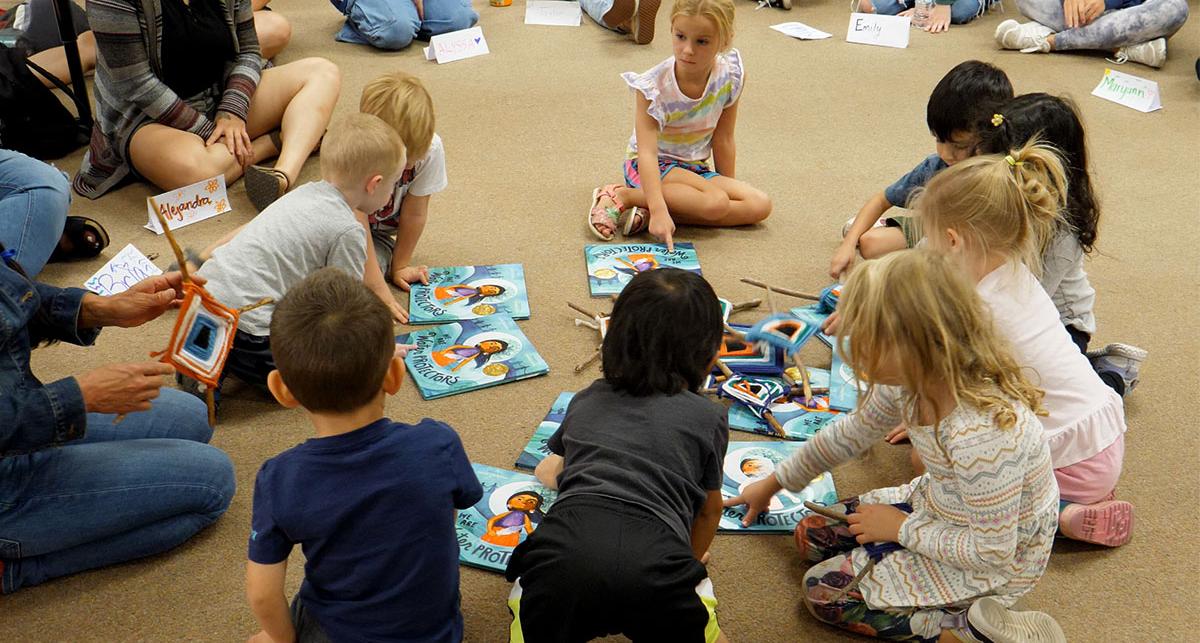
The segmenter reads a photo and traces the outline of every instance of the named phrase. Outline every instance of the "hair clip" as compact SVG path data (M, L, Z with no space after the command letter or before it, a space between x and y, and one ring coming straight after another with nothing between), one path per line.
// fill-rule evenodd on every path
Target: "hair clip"
M1009 165L1014 167L1019 166L1023 166L1025 162L1023 161L1016 161L1012 155L1006 155L1005 158Z
M998 113L994 113L991 120L992 127L998 127L1003 124L1004 120L1004 116Z

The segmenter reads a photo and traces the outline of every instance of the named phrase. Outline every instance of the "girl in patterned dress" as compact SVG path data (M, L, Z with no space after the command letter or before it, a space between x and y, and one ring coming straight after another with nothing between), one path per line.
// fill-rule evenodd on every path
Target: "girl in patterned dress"
M1026 380L969 280L951 260L926 250L909 250L862 264L847 281L840 304L839 351L867 385L860 408L820 431L771 475L753 484L725 505L747 504L749 525L780 490L802 490L812 478L866 451L902 420L909 424L909 437L927 465L927 472L900 487L877 489L843 501L834 508L848 515L846 524L816 514L803 520L795 532L799 549L814 564L805 575L803 598L810 612L822 621L862 634L895 640L942 641L1066 641L1053 618L1038 612L1013 612L1005 609L1036 585L1046 567L1056 529L1058 492L1042 427L1037 417L1043 393ZM873 557L863 544L899 543L855 582ZM853 355L847 355L846 337L853 337Z
M768 195L735 178L736 154L734 135L739 101L745 81L740 52L732 48L734 8L732 0L677 0L672 8L671 29L674 55L643 74L627 72L621 76L635 92L635 130L630 139L624 170L625 185L611 184L594 189L588 217L589 227L601 240L612 240L619 227L627 237L647 230L673 249L672 237L677 223L723 227L757 223L769 216L772 206Z

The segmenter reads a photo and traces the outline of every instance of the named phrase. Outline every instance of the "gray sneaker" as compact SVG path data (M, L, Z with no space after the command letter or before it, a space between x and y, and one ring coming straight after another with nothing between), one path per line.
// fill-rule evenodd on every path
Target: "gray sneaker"
M1066 643L1067 639L1064 632L1052 616L1043 612L1031 611L1016 611L1008 609L996 597L984 597L972 604L968 611L968 621L973 637L979 641L987 641L991 643Z
M1125 394L1131 392L1139 382L1140 366L1148 355L1148 351L1135 346L1119 343L1112 343L1099 350L1089 351L1087 355L1097 373L1110 372L1119 375L1125 384Z

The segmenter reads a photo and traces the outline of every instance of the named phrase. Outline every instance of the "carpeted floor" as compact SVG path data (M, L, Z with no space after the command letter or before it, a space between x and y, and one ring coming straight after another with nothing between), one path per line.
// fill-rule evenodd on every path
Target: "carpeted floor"
M738 300L759 294L738 279L750 275L804 289L822 288L841 224L869 197L934 149L923 118L932 85L955 63L976 57L1005 68L1018 92L1049 91L1077 99L1089 128L1094 177L1104 210L1099 250L1087 266L1098 295L1099 342L1128 341L1150 350L1141 386L1127 402L1127 461L1119 496L1137 504L1136 538L1117 551L1059 543L1044 580L1021 604L1056 614L1072 641L1190 640L1200 623L1188 600L1196 588L1198 457L1194 406L1198 341L1189 330L1197 317L1197 233L1200 210L1200 87L1192 68L1200 49L1200 29L1194 19L1170 43L1170 61L1159 71L1131 64L1122 69L1160 83L1165 109L1147 115L1089 96L1108 64L1098 55L1022 55L996 49L991 32L1015 7L935 37L915 31L906 51L846 44L846 2L801 2L789 13L739 1L735 44L744 56L749 81L740 113L738 175L771 194L775 212L763 226L734 230L683 230L678 238L696 242L705 275L725 297ZM670 54L666 7L658 15L659 38L641 48L585 19L579 29L524 26L522 0L505 9L475 1L492 54L442 66L424 60L418 47L392 54L332 41L342 18L322 0L278 0L272 5L294 24L293 41L277 62L322 55L338 63L344 76L339 115L356 109L360 87L380 72L400 68L421 76L434 98L448 159L450 188L432 199L430 222L418 250L418 260L431 265L522 262L527 272L534 315L522 326L552 367L549 376L434 402L422 402L410 383L387 406L393 419L439 418L457 428L473 461L509 467L558 391L581 389L597 372L576 376L571 368L593 350L592 332L572 325L566 300L587 301L581 246L592 241L582 222L592 187L617 180L634 103L617 73L648 68ZM310 436L305 417L245 391L227 396L214 443L232 455L240 487L229 513L215 526L168 555L50 582L0 599L0 641L240 640L258 630L243 597L243 571L254 474L262 461ZM799 609L798 584L807 565L797 559L790 537L718 536L711 565L723 628L736 641L850 640ZM92 349L58 346L35 351L35 371L47 381L113 362L139 360L164 346L172 320L162 319L135 330L107 330ZM78 197L70 210L100 218L112 233L114 252L130 241L146 252L167 253L165 241L142 228L151 187L132 184L94 203ZM497 574L464 568L461 591L469 641L501 641L506 637L508 585ZM833 471L840 494L852 494L907 479L907 451L881 444L862 458ZM231 187L234 212L179 231L183 243L199 248L254 215L240 183ZM104 261L50 266L41 277L52 284L79 285ZM793 19L835 34L830 40L803 43L767 29L768 25ZM300 582L302 557L294 556L288 590ZM827 365L828 353L814 346L809 357L816 365ZM316 158L305 168L304 180L318 178ZM59 163L68 172L78 169L77 154Z

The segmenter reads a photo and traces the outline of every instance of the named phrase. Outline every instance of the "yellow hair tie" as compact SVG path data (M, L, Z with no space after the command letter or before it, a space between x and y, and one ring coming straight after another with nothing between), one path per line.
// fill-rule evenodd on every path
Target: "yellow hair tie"
M1016 161L1012 155L1006 155L1005 159L1009 165L1014 167L1019 166L1023 166L1025 161Z
M991 124L995 127L999 127L1004 121L1004 115L997 113L992 115Z

